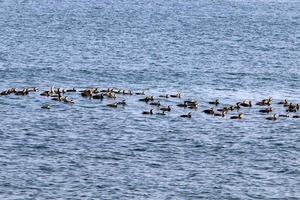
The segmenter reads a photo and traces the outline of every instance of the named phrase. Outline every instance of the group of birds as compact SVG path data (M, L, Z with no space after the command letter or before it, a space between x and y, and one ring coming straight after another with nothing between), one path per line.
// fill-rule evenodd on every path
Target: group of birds
M74 88L70 89L56 88L52 87L48 90L41 93L39 95L51 98L51 100L74 105L75 101L66 96L66 94L79 92L81 96L85 98L102 100L106 98L111 99L115 102L106 105L107 107L116 108L120 106L126 106L127 104L126 100L116 101L119 96L145 96L137 101L142 102L154 107L147 111L143 111L142 115L166 115L167 112L173 111L170 105L163 106L160 102L164 99L172 98L181 99L182 97L181 93L171 94L164 94L157 97L151 96L147 96L144 91L138 92L133 92L130 90L111 88L103 89L93 88L89 88L82 90L78 90ZM247 108L253 107L252 102L248 100L238 102L233 105L228 105L223 107L219 107L220 103L220 99L215 99L217 100L206 102L214 107L203 110L205 114L218 117L226 117L227 114L233 111L237 111L238 115L229 116L230 119L243 119L245 113L239 112L242 107ZM300 118L300 116L294 114L290 117L290 113L297 113L300 109L300 103L295 104L286 100L277 103L285 108L286 113L277 115L275 113L271 116L266 117L267 120L276 120L280 117L285 118L291 117L292 118ZM4 91L0 92L0 96L6 96L11 94L24 96L39 90L35 87L27 87L20 90L15 89L17 88L10 88ZM272 105L273 99L270 97L255 103L256 106L265 107L259 110L259 113L269 114L274 112ZM195 111L199 108L199 104L197 100L184 100L183 102L176 105L177 107L190 109ZM192 112L188 112L187 114L180 115L180 117L187 118L192 118ZM42 105L41 109L51 109L51 105ZM159 112L154 112L155 106Z
M203 111L207 114L208 114L216 116L220 116L225 117L225 113L226 114L230 111L235 111L233 110L239 111L241 107L249 107L247 108L253 107L252 103L253 102L249 101L244 100L246 101L238 102L234 105L226 106L222 108L217 109L219 112L215 113L214 107L210 109L206 110ZM278 105L283 105L284 109L285 107L286 114L280 114L277 116L276 112L271 116L265 118L268 120L273 120L273 121L278 119L278 117L283 117L286 118L290 117L289 113L295 113L300 110L300 105L299 103L295 104L291 103L286 99L283 101L278 102ZM271 106L273 101L272 97L269 97L269 98L261 100L254 105L264 107L266 107L259 110L259 113L267 113L265 114L273 113L273 109ZM230 119L241 119L244 117L244 113L240 113L236 116L231 116ZM213 102L209 102L209 104L214 104L216 107L220 103L218 99L217 100ZM298 115L293 115L292 118L300 118L300 116Z

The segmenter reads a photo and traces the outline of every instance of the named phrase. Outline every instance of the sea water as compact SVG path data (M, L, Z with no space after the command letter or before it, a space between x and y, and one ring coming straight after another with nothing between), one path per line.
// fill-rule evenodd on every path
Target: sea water
M265 120L268 115L259 113L259 106L240 109L246 115L243 120L207 116L202 110L212 107L207 102L219 98L222 106L249 99L254 103L264 98L273 97L275 112L279 114L285 112L284 108L274 104L286 98L293 103L300 102L300 2L295 0L224 0L204 1L182 0L102 0L36 0L0 0L0 91L14 86L20 90L24 87L39 87L41 91L25 96L0 96L0 199L248 199L300 199L300 119L280 119L274 122ZM115 100L92 100L80 97L78 93L69 96L76 101L74 105L63 104L38 95L43 91L53 87L84 89L88 87L108 88L113 87L144 92L149 95L154 95L182 93L182 99L161 100L162 105L172 105L172 111L165 116L142 116L142 112L151 109L150 105L137 101L141 97L120 95L117 100L126 99L128 106L115 109L105 106ZM198 110L192 112L192 119L186 119L178 117L192 110L176 107L185 99L197 99L200 104ZM47 104L53 105L50 110L42 110L41 106Z

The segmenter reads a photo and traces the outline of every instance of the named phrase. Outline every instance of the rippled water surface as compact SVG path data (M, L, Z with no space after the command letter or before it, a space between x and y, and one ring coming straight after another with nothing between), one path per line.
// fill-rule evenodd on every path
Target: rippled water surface
M192 119L179 118L189 110L174 106L183 100L176 99L160 100L165 105L172 105L172 111L165 116L142 116L142 111L149 110L151 106L139 101L137 96L121 96L117 99L127 99L128 107L114 109L106 107L114 100L91 100L82 98L78 93L69 96L77 102L73 106L53 101L36 93L25 96L0 96L0 140L0 199L223 199L300 199L300 119L281 119L274 122L265 120L266 115L259 114L257 105L250 109L242 108L246 119L236 120L208 116L201 111L210 107L206 102L220 97L222 106L246 99L257 101L272 95L275 103L285 98L295 103L300 102L300 2L291 0L222 0L208 1L174 0L167 1L159 0L142 1L134 0L71 0L23 0L0 0L0 91L13 87L37 86L42 92L52 86L65 88L114 87L139 91L143 90L150 95L182 92L184 99L195 98L201 103L200 108L192 113ZM273 105L276 113L285 113L281 106ZM43 110L39 107L45 104L52 104L51 110Z

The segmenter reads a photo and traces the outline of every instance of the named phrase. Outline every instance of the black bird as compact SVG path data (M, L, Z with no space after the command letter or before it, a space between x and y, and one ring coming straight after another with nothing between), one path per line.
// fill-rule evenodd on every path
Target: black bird
M153 109L150 109L150 111L145 111L141 114L148 115L153 115Z
M273 116L265 118L268 120L272 120L273 121L277 120L277 117L275 113Z
M210 104L216 105L216 106L220 104L219 99L214 100L216 101L207 102Z
M180 117L189 118L191 118L191 112L187 113L189 114L180 115Z
M244 114L243 113L239 113L239 115L237 116L231 116L230 119L243 119Z
M212 108L202 111L207 114L213 115L214 113L214 108Z
M167 112L171 111L171 107L169 106L167 107L160 108L161 111L169 111Z
M271 113L273 111L272 107L270 107L268 108L259 110L259 112L264 113Z

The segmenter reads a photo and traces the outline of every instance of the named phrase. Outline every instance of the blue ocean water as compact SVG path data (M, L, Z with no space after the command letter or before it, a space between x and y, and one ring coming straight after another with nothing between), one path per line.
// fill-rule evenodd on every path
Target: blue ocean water
M161 94L182 92L183 99L196 98L200 103L199 111L193 111L191 119L179 118L188 111L174 106L182 100L174 99L162 100L163 105L172 105L173 110L166 116L144 116L140 113L152 107L139 101L137 96L124 97L128 102L128 107L113 109L105 107L114 100L100 101L85 99L76 94L70 96L77 102L73 106L53 102L37 93L22 97L13 95L0 97L0 139L0 199L247 199L300 199L300 119L282 119L272 122L265 120L266 115L257 113L260 108L242 109L246 119L236 120L208 116L200 111L210 107L207 102L219 97L223 106L247 99L255 101L272 96L275 102L288 98L292 102L300 102L300 2L295 0L220 0L208 1L174 0L167 1L159 0L140 1L134 0L71 0L22 0L0 0L0 90L15 87L37 86L43 92L51 87L76 88L97 87L101 88L114 87L140 91L144 90L146 94L157 96ZM39 109L44 104L54 105L51 110ZM277 114L285 111L282 107L273 106Z

